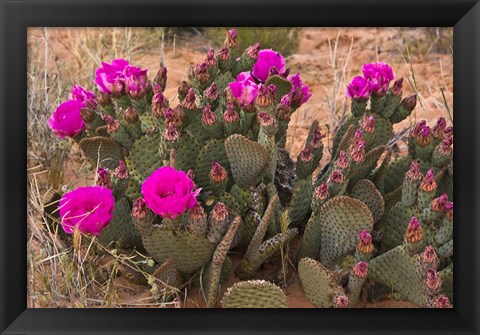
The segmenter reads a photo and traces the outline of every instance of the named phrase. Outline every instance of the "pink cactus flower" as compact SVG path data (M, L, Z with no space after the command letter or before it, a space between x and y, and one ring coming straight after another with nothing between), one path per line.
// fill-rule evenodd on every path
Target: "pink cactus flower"
M156 214L163 218L174 219L189 209L193 208L197 202L196 198L202 189L194 190L195 186L193 182L189 179L184 171L178 171L173 168L168 166L164 166L154 171L143 183L141 188L145 201L150 209Z
M86 126L81 116L81 110L84 106L83 102L76 100L69 100L59 105L53 114L48 120L47 122L53 133L59 138L64 138L65 136L73 138L84 130Z
M130 95L131 97L135 99L143 97L146 91L148 79L147 76L147 69L142 70L141 68L132 66L127 66L124 71L125 79L125 89L126 93Z
M124 59L115 59L110 64L103 62L101 67L97 68L96 72L96 76L94 82L97 86L100 91L108 95L117 95L121 94L124 88L125 78L125 68L131 65Z
M394 73L392 69L388 64L381 62L375 62L377 63L363 64L362 70L364 77L370 82L372 93L379 95L383 95L387 92L390 81L394 79Z
M346 96L354 100L359 101L363 101L368 100L371 94L371 84L368 80L361 76L357 76L352 79L351 83L347 85Z
M264 49L259 51L258 56L257 62L254 64L252 74L255 78L262 82L266 81L269 75L272 68L274 68L279 73L283 73L286 64L283 56L279 53L271 49Z
M247 106L252 104L255 100L258 94L258 85L254 81L251 75L247 72L243 72L237 75L236 81L229 84L229 86L233 96L240 106Z
M297 73L297 74L289 77L288 80L292 83L292 87L290 93L289 93L291 98L292 104L295 106L299 106L307 102L312 95L313 94L309 91L309 87L304 83L303 82L300 76L300 73Z
M99 186L93 186L91 187L80 187L73 191L64 194L59 203L59 212L61 219L61 223L62 227L67 234L72 234L77 228L80 232L98 236L101 232L110 222L113 216L113 212L115 201L111 190L107 188Z
M97 107L97 101L94 93L86 89L79 85L74 85L71 93L69 96L69 100L76 100L82 102L85 108L86 107L92 109L96 109Z

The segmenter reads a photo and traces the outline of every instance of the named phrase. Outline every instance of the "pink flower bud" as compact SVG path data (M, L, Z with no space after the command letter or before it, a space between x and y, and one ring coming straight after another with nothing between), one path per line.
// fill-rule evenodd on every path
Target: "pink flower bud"
M441 295L433 302L432 307L437 308L451 308L452 306L450 302L449 301L448 297L445 296L445 295Z
M435 269L428 269L427 272L427 277L425 283L426 286L432 290L439 290L442 284L442 282L440 278L439 278Z
M408 225L408 227L405 235L407 242L412 243L416 243L420 242L423 238L423 230L419 223L418 219L416 217L412 217Z
M445 193L439 197L432 200L431 205L431 209L434 211L439 212L444 210L445 206L448 201L448 195Z
M165 130L162 137L168 141L175 141L179 139L180 135L174 123L172 121L170 124L169 122L168 128Z
M334 297L334 307L339 308L347 308L349 304L349 300L347 295L343 294L341 294Z
M140 197L134 201L132 211L132 216L137 219L140 219L145 218L148 213L148 208L146 203L144 199Z
M327 183L323 182L314 190L314 195L317 199L322 201L327 199L330 195Z
M417 96L418 95L414 94L410 96L405 98L401 101L401 105L408 111L412 111L415 107L417 102Z
M435 125L432 130L432 134L435 138L440 139L442 139L444 135L444 131L446 127L446 122L445 118L441 117L439 117Z
M434 248L430 245L429 246L428 245L420 256L420 259L422 263L427 264L437 264L439 260L438 259L437 255Z
M223 182L227 177L227 173L226 169L217 162L213 162L212 165L212 167L209 174L209 178L213 181L217 183Z
M227 109L225 113L224 111L223 117L224 115L224 119L227 123L231 123L236 121L239 120L239 115L235 109L234 104L229 102L226 106Z
M183 103L183 107L187 109L192 110L197 108L195 94L192 88L191 87L188 91L188 92Z
M217 202L213 209L211 213L212 218L217 222L226 220L228 216L228 212L226 207L225 204L221 203L222 202Z
M433 192L436 190L437 186L437 185L434 179L434 174L433 169L429 169L424 178L420 184L420 189L425 192Z
M124 119L127 124L131 124L135 123L139 121L139 115L134 107L131 106L127 108L124 114Z
M224 61L228 61L230 58L230 49L227 47L222 47L218 52L218 58Z
M97 170L97 180L96 185L99 186L105 187L109 189L113 189L113 185L111 181L110 171L109 170L105 168L99 167Z
M218 98L218 86L214 81L204 92L206 97L210 100L214 100Z
M303 150L302 150L298 156L298 159L303 162L309 162L313 160L313 156L311 147L308 145L306 145Z
M204 107L202 117L202 124L205 126L212 126L216 121L216 115L211 109L211 108L210 104L207 103Z
M334 170L331 174L328 179L328 182L337 183L337 184L344 183L345 181L345 177L342 172L341 170Z
M341 150L338 158L335 162L335 166L341 169L348 169L350 165L349 159L347 153L343 150Z
M230 49L233 49L238 47L237 35L237 31L236 29L232 29L227 32L227 35L224 43L224 47L226 47Z
M374 114L369 115L365 114L359 122L359 124L363 131L364 131L369 134L371 134L375 132L375 118Z
M117 168L115 169L113 174L116 178L121 179L128 179L129 177L129 173L127 168L123 160L119 160Z
M410 180L419 180L423 178L423 176L420 170L420 166L418 162L414 160L411 164L410 167L410 168L406 175Z
M367 231L366 230L362 230L359 234L359 241L357 244L357 249L364 254L369 254L373 252L374 248L373 244L372 243L372 238L371 234Z
M401 97L402 93L403 79L403 77L402 77L395 81L391 90L391 93L399 97Z
M214 49L211 49L207 52L207 56L205 62L209 67L212 67L217 65L217 59L216 61Z
M368 272L368 263L363 261L356 263L353 268L352 271L356 276L360 278L364 278L367 276Z
M322 135L319 128L317 127L316 127L313 132L311 141L309 143L312 148L317 149L321 148L323 146L322 141L321 142L323 136Z
M256 59L258 58L258 54L260 50L260 43L256 43L253 45L248 47L245 52L248 57L252 59Z

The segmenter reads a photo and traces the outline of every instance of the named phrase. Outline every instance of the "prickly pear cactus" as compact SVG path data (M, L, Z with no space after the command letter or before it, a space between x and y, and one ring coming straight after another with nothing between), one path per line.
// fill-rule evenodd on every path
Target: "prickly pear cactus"
M192 66L178 88L178 102L166 98L167 69L162 65L154 78L148 78L147 71L120 59L105 63L96 70L97 95L75 85L72 95L82 125L71 137L96 172L95 187L106 198L87 197L72 207L71 211L91 215L87 223L76 222L76 231L96 235L100 243L108 247L137 248L151 256L160 266L147 281L153 286L155 281L163 282L162 290L168 287L185 288L184 284L198 284L208 307L217 307L221 299L223 307L287 307L287 298L280 288L269 282L255 280L236 283L220 300L219 292L226 275L234 273L242 280L256 279L267 263L278 267L287 284L285 265L298 266L298 274L306 297L317 307L357 307L368 287L379 285L391 288L420 306L445 308L452 299L453 255L453 131L441 117L431 129L422 120L409 131L408 156L393 159L394 125L409 117L416 105L416 95L402 98L403 78L396 78L389 65L379 62L363 65L362 76L355 76L347 88L347 95L351 100L351 112L335 132L329 162L321 166L325 143L318 121L312 122L305 143L296 158L285 149L287 131L292 116L312 95L298 73L291 75L282 54L255 44L243 51L238 48L237 31L228 31L222 49L208 51L203 62ZM67 233L74 232L64 216L58 218Z

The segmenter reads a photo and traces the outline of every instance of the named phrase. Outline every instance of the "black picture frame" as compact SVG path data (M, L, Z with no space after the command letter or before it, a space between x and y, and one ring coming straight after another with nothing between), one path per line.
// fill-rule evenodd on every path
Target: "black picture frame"
M478 334L480 330L479 306L480 264L479 150L480 136L480 7L479 1L465 0L434 1L430 0L400 0L274 1L258 0L226 1L206 0L148 1L118 0L112 1L0 0L1 49L0 144L1 165L0 176L0 258L0 331L4 334L69 334L147 333L168 334L311 334L317 333L372 334L382 333L391 334L415 333L434 334ZM446 310L424 309L358 309L354 310L300 309L275 310L141 309L26 309L27 296L26 259L26 207L27 203L26 146L26 78L27 52L26 39L27 27L33 26L454 26L454 32L455 188L455 308Z

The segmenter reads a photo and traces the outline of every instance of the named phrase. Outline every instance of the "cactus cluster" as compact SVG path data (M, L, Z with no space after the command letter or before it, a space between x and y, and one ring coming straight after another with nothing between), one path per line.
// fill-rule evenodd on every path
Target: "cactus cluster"
M452 128L441 118L431 130L423 121L412 127L409 138L409 154L393 161L387 146L393 135L393 125L407 118L416 106L416 94L402 99L402 77L389 86L394 77L393 70L386 63L365 64L362 76L355 77L347 88L347 94L352 100L351 115L344 120L335 134L330 162L319 167L323 152L322 133L317 121L312 123L305 145L294 161L284 147L291 115L312 96L299 74L291 75L281 54L272 50L262 50L258 43L243 51L239 50L235 29L227 33L223 49L208 51L205 61L188 69L188 80L179 83L178 104L174 107L164 94L167 81L167 69L161 66L153 80L148 80L147 72L120 59L104 64L97 70L95 79L99 92L95 94L77 86L72 94L83 125L50 124L56 134L73 138L96 171L96 186L111 190L115 203L110 223L96 233L101 244L145 250L159 266L153 275L168 285L179 287L193 277L202 290L208 307L287 307L287 299L281 288L272 283L255 279L262 265L295 239L299 248L293 258L306 298L318 307L355 307L370 288L388 287L407 299L423 307L447 307L451 306L453 275ZM223 297L219 297L219 287L232 270L242 280L229 288ZM234 269L228 252L234 248L242 257ZM76 208L89 220L96 207Z

